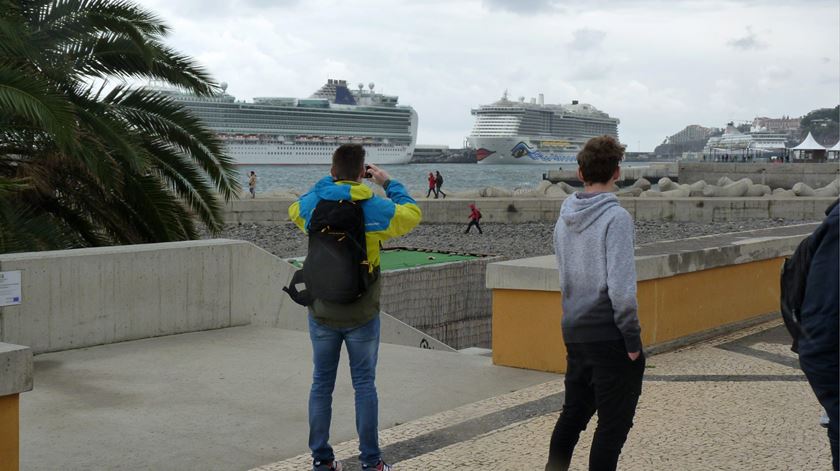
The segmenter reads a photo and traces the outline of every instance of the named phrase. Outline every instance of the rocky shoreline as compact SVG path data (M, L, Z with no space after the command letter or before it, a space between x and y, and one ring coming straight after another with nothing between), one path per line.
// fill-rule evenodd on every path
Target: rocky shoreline
M482 225L484 233L479 235L474 229L471 234L463 234L467 224L423 224L408 235L388 242L385 247L403 246L461 252L500 255L511 259L553 254L552 239L554 223L501 224L487 223ZM776 219L713 223L687 223L636 221L636 244L641 245L663 240L671 240L813 222L809 221ZM307 239L295 226L289 223L280 225L259 225L253 224L229 225L216 237L249 241L279 257L303 256L306 252ZM204 234L204 238L209 238L209 234Z

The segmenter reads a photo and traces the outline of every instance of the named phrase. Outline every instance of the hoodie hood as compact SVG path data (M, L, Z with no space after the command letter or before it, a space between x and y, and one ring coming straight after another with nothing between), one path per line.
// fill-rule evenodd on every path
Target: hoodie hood
M578 192L565 199L560 214L561 219L572 232L582 232L586 229L603 214L610 209L619 205L617 197L611 193L600 193L588 198L580 198Z
M337 182L330 176L326 176L317 182L310 191L316 193L320 199L335 201L349 200L356 201L367 200L373 198L373 192L368 186L358 182L350 181L341 181Z

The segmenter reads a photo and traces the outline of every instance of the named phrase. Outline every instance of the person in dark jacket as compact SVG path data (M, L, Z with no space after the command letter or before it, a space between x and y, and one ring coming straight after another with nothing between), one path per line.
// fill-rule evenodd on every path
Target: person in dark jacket
M472 227L475 226L478 230L480 234L484 234L479 224L479 222L482 216L481 213L473 203L469 205L471 212L469 218L469 223L465 233L469 233Z
M435 182L436 192L438 195L442 195L444 199L446 198L446 194L443 192L441 188L444 182L444 181L443 177L439 171L435 171Z
M832 457L833 470L838 471L838 403L840 399L840 348L838 340L840 333L838 326L840 319L840 262L840 226L837 201L826 211L827 216L821 226L814 232L812 246L814 250L806 282L806 288L801 313L801 328L809 334L801 336L799 340L799 355L800 365L808 380L817 398L829 417L828 434Z

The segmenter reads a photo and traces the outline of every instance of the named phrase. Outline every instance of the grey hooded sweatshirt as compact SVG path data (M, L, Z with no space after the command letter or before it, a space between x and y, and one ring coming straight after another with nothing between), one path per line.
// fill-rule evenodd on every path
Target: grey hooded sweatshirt
M562 327L564 342L569 343L593 342L623 339L628 352L640 351L642 347L637 313L635 260L634 255L634 223L628 212L620 206L615 195L608 193L586 194L576 193L564 200L554 234L555 252L559 269L563 308Z

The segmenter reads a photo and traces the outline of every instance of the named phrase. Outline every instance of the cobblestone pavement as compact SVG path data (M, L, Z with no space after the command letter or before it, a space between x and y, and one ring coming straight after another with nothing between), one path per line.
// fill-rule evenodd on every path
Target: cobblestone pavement
M822 412L800 370L795 355L790 352L784 327L775 321L684 349L650 357L634 427L626 444L619 465L621 470L817 470L830 468L830 454L824 429L817 425ZM379 433L385 459L395 462L397 470L543 470L550 435L562 404L563 383L560 379L465 406L391 428ZM594 419L579 441L572 470L585 470L592 434L597 423ZM254 471L279 471L309 469L310 459L306 453L286 460L261 467ZM352 441L336 445L336 453L350 471L359 469L354 456L359 443Z

